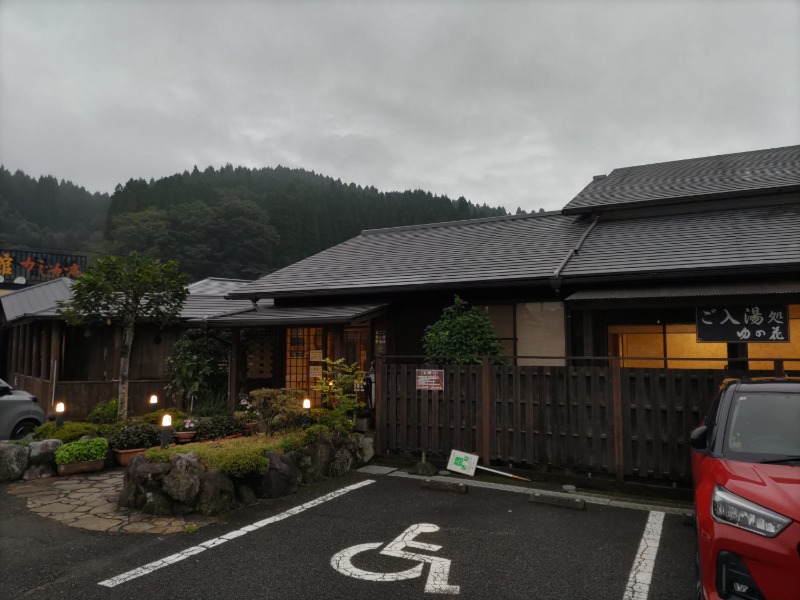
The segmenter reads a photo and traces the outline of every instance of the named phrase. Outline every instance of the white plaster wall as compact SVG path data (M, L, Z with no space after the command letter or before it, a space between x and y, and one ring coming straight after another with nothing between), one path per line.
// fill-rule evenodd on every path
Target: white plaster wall
M517 330L518 342L517 347L519 356L547 356L564 357L566 353L566 347L564 335L564 308L562 303L550 302L546 303L526 303L517 305ZM551 359L535 358L537 359L520 359L518 365L564 366L565 362L563 358Z

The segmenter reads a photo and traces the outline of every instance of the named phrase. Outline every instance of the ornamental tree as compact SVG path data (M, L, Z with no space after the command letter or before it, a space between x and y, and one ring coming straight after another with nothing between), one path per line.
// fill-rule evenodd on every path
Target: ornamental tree
M470 307L456 294L453 305L444 309L439 320L426 328L423 340L424 349L429 359L445 358L456 364L479 364L484 356L500 356L502 346L495 334L488 316L485 312L477 307Z
M125 257L111 256L99 259L96 264L86 270L72 285L72 299L59 304L59 313L69 324L116 323L122 328L118 409L118 417L125 420L128 416L128 393L130 353L137 324L147 322L166 325L176 321L188 293L187 287L189 276L180 272L178 264L174 261L162 262L157 259L142 258L134 252Z

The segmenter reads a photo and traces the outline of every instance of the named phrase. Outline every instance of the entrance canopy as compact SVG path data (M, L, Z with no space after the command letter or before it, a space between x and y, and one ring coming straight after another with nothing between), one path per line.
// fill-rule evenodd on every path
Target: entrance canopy
M233 314L223 315L209 318L190 320L189 323L205 324L212 327L266 327L282 325L291 326L337 324L353 324L368 320L377 315L387 305L383 304L355 305L286 307L273 305L272 300L261 300L256 307Z
M726 283L720 282L696 284L685 284L606 288L577 291L566 298L566 302L596 305L600 302L658 300L679 300L684 299L694 301L700 298L711 298L749 296L785 296L787 301L793 296L800 297L800 282L768 282L754 281L752 282L736 282Z

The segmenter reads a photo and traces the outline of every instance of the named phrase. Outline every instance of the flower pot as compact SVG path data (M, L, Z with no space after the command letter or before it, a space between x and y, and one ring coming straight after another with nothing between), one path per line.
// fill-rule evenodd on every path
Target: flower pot
M258 421L253 421L251 422L247 422L243 424L243 431L244 435L253 435L256 431L258 427Z
M373 429L372 425L372 421L371 417L357 417L354 422L354 431L362 433L367 432Z
M173 436L174 436L178 444L183 444L188 443L193 440L196 435L197 431L180 431L176 432L173 432Z
M61 464L56 465L59 476L65 476L98 471L103 469L105 461L104 458L92 461L84 461Z
M136 454L145 452L146 448L136 448L138 449L118 450L113 450L116 456L117 462L120 466L127 466L132 457Z

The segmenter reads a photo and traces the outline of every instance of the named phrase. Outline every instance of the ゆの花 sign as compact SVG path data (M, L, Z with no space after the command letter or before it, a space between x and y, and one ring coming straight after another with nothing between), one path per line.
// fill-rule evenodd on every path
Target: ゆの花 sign
M784 305L752 305L744 307L721 306L697 308L696 321L698 342L731 342L736 343L759 342L784 343L789 342L789 330L788 307Z

